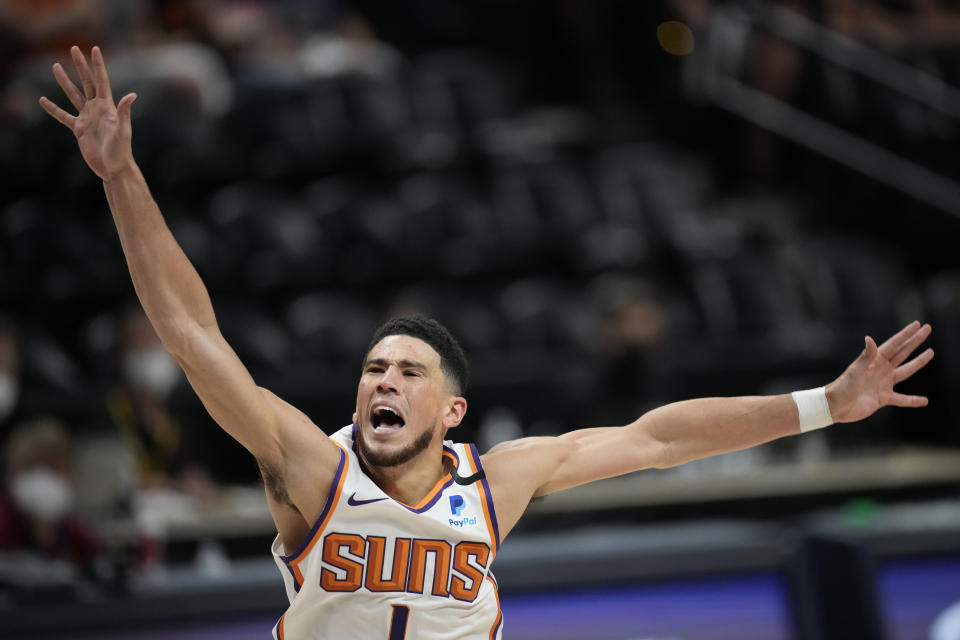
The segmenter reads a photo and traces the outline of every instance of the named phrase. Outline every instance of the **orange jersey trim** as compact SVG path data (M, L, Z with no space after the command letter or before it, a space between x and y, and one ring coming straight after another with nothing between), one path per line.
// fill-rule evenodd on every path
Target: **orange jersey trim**
M389 498L396 503L414 512L418 513L427 510L439 497L445 489L453 483L453 471L459 467L459 457L455 452L444 445L442 456L451 460L451 471L445 474L416 505L409 505L392 497ZM353 443L352 448L359 460L360 456L358 444L358 427L354 423L351 438ZM361 459L361 471L366 473Z
M490 581L493 586L497 607L497 616L491 629L489 637L489 640L495 640L497 632L502 622L502 613L496 581L492 578L490 574L488 573L485 578Z
M298 592L304 580L299 564L310 552L322 535L335 510L340 498L347 474L349 465L349 456L345 447L336 441L330 440L341 449L342 468L338 472L339 477L334 479L338 482L335 488L329 495L323 511L308 543L304 546L291 558L285 558L286 563L292 568Z
M452 481L452 472L444 475L424 497L415 505L408 505L398 500L398 502L409 509L416 510L422 509L434 500L438 494L444 490ZM458 465L458 459L451 451L444 450L443 457L451 459L452 465L452 469L456 469Z

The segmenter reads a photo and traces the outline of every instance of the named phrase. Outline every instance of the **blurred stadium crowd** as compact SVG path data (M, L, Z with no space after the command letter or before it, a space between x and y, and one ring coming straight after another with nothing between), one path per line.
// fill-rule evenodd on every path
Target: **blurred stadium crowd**
M210 289L223 331L259 383L294 403L330 432L349 420L361 353L378 322L395 313L432 314L453 329L472 359L471 411L456 438L488 445L511 436L558 433L576 426L624 423L653 405L692 396L782 392L828 382L858 352L864 335L884 336L914 316L934 322L935 364L910 387L931 394L932 407L906 424L896 410L823 434L824 455L865 453L910 443L954 448L960 440L950 391L960 383L960 279L954 242L960 221L720 111L699 97L697 55L732 55L741 81L953 179L957 120L826 63L768 32L746 31L729 52L699 52L718 10L755 10L756 3L700 0L442 3L433 1L1 0L0 10L0 293L0 410L6 483L0 548L21 545L75 560L91 558L101 547L96 531L71 520L68 543L39 523L66 516L70 499L93 522L133 516L138 491L163 490L214 503L223 484L255 482L256 464L207 417L138 310L103 194L66 132L36 105L37 96L60 97L49 67L71 44L103 46L116 95L135 90L133 149L167 221ZM932 0L783 2L784 6L952 84L960 83L960 14L952 2ZM668 53L677 43L657 42L657 26L670 19L685 23L692 37L683 57ZM150 561L150 522L139 522L141 562ZM50 512L22 514L20 505L39 502ZM795 445L774 446L772 456L792 457Z

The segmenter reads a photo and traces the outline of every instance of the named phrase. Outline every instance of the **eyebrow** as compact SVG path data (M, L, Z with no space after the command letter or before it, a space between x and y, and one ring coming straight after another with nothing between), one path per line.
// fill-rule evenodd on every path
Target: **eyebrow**
M396 362L397 366L402 369L417 369L426 372L428 369L427 365L416 361L406 360L401 360ZM364 364L364 370L371 365L376 365L386 368L392 363L384 358L368 359Z

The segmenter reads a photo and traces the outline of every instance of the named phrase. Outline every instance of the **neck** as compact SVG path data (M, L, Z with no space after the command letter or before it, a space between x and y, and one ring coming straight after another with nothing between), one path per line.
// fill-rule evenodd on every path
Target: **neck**
M407 462L399 465L387 467L371 465L360 449L360 458L367 473L382 490L393 499L410 506L416 505L430 492L449 470L448 465L443 455L442 440L437 440L416 456Z

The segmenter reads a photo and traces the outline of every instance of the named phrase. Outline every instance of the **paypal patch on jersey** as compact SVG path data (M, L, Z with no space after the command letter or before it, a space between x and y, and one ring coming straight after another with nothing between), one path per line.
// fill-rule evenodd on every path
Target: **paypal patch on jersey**
M477 524L477 516L471 517L467 515L459 518L466 506L462 495L455 494L450 497L450 513L455 517L447 519L451 527L475 527Z
M456 494L449 497L451 513L454 517L448 519L449 525L455 527L476 526L478 521L476 516L472 517L466 516L460 517L466 506L462 495Z
M465 507L465 503L464 499L462 495L456 494L449 497L451 512L452 515L459 516Z

